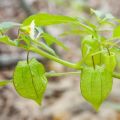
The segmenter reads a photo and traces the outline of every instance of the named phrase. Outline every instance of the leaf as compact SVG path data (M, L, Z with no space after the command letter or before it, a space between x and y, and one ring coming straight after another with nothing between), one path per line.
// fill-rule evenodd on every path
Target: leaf
M106 67L100 66L96 66L96 69L95 69L92 67L83 67L83 69L81 75L81 79L80 84L81 92L84 98L89 102L90 102L95 109L98 110L98 109L101 104L108 96L112 88L112 74L109 73L105 68Z
M35 27L35 28L38 33L36 37L36 40L40 40L39 39L42 33L44 33L43 29L40 27Z
M40 41L32 40L33 44L34 43L41 48L46 51L52 54L53 55L57 56L54 50L42 42Z
M31 37L24 34L21 34L19 35L20 39L18 39L18 46L21 46L28 49L30 47L32 39L30 38Z
M0 81L0 87L3 86L5 86L11 82L10 80L2 80L4 81Z
M112 14L108 13L106 15L106 19L115 19L115 18Z
M50 46L55 43L65 49L68 49L63 43L56 38L51 35L47 33L42 33L42 35L41 35L45 40L48 45L49 46Z
M16 46L16 42L11 40L9 37L4 35L5 36L0 36L0 42L1 42L8 45Z
M36 26L43 26L57 24L67 23L76 22L77 20L77 22L79 21L75 18L70 17L61 15L56 15L44 13L39 13L34 15L33 15L29 17L23 21L22 26L27 26L28 25L34 20Z
M3 32L7 30L13 28L11 27L20 26L20 24L19 23L11 22L3 22L1 23L0 24L0 31L4 31Z
M114 26L114 21L111 20L116 20L116 19L113 15L109 13L105 13L104 11L95 10L91 9L91 12L95 14L97 18L100 25L107 25Z
M40 13L33 15L24 20L21 26L21 27L25 27L29 26L32 21L34 20L35 21L35 25L38 26L45 26L59 24L70 23L75 24L82 27L88 31L91 32L93 32L93 30L90 26L84 25L86 24L80 23L82 22L77 19L79 18L75 18L61 15L57 15L44 13Z
M99 18L104 18L105 16L105 14L103 12L98 10L90 9L91 11L91 13L93 13Z
M23 97L34 100L39 104L41 104L42 99L45 91L46 89L47 84L47 80L45 76L45 71L43 65L34 59L33 59L29 61L29 65L27 62L28 61L21 61L17 64L14 74L13 78L14 86L17 92Z
M61 34L60 35L60 36L73 35L80 35L78 36L83 35L89 34L88 33L88 31L77 29L73 30L71 30L63 33Z
M85 22L83 23L85 23L89 26L94 29L98 28L97 27L95 24L94 22L94 24L89 21L91 20L84 18L81 20Z
M120 25L116 27L113 31L113 37L120 37Z

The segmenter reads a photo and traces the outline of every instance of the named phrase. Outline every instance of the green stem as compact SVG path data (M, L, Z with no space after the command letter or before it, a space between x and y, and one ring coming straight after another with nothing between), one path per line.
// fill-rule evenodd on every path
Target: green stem
M81 71L77 71L79 72L71 72L61 73L49 72L45 73L46 77L57 77L67 75L80 75ZM116 72L114 72L112 76L115 78L116 78L120 79L120 74Z
M33 43L39 46L44 50L46 50L53 55L57 56L55 52L53 51L55 50L53 50L46 45L46 44L39 42L35 40L32 40Z
M59 73L51 72L45 73L45 74L47 78L52 77L56 77L62 76L66 75L64 76L69 75L78 75L79 76L81 72L79 71L77 72L73 72ZM8 80L10 81L4 80L6 81L2 80L0 83L0 86L4 86L11 82L13 82L13 80ZM120 74L115 72L113 74L114 79L115 78L116 78L120 79Z
M60 73L51 72L45 73L46 77L56 77L66 75L80 75L81 72L79 71L77 72L72 72Z
M106 47L109 55L110 57L110 52L108 47Z
M35 47L31 47L30 50L40 55L50 59L64 65L65 66L76 69L81 69L81 66L78 66L77 64L66 61L59 58L55 56L51 55L47 53L42 50Z
M33 47L31 47L30 50L36 53L38 53L38 54L48 58L59 63L68 67L80 70L82 69L82 66L78 66L77 64L68 62L68 61L63 60L57 57L51 55L37 48ZM120 74L115 72L113 74L114 79L115 78L116 78L120 79ZM52 75L47 75L50 76L55 76L53 75L57 76L66 75L68 74L63 73L65 74L61 73L56 73L58 74L56 75L54 74L57 74L55 73L53 74L52 72ZM75 74L77 74L76 72Z
M27 62L29 65L29 55L30 51L27 51Z
M115 72L114 71L112 76L115 78L116 78L120 79L120 73Z
M95 68L94 56L92 56L92 59L94 70Z
M93 33L93 29L90 27L86 25L79 22L76 24L78 24L82 27L89 31L89 32Z

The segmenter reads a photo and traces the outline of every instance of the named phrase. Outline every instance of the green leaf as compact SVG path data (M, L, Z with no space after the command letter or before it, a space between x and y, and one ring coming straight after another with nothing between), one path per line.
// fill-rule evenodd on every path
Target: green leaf
M18 39L18 46L23 46L21 47L29 48L31 44L32 39L30 38L31 37L24 34L20 34L20 39Z
M25 27L29 26L32 21L34 20L36 26L45 26L57 24L70 23L75 24L82 27L88 31L91 32L93 32L93 30L90 26L84 25L86 24L80 23L82 22L77 19L79 18L75 18L61 15L57 15L44 13L40 13L33 15L24 20L21 26L21 27Z
M0 42L1 42L8 45L16 46L16 42L11 40L9 37L4 35L5 36L0 36Z
M120 25L116 27L113 31L113 37L120 37Z
M95 69L92 67L83 67L83 69L81 75L81 79L80 84L81 92L84 98L89 102L90 102L95 109L98 110L98 109L101 104L108 96L112 88L112 74L105 69L105 67L101 66L96 66L96 69Z
M105 14L101 11L92 9L90 9L91 11L91 13L95 14L98 19L102 19L105 18Z
M22 26L26 26L31 24L30 23L34 20L36 26L43 26L56 24L69 23L79 21L75 18L74 18L66 16L60 15L56 15L44 13L39 13L34 15L33 15L24 20Z
M19 23L11 22L3 22L1 23L0 24L0 31L4 32L5 31L12 28L12 27L19 26L21 25Z
M44 50L48 52L53 55L57 56L54 50L42 42L40 41L32 40L32 42Z
M35 27L36 30L38 34L37 33L36 40L40 40L39 39L42 33L44 33L43 29L40 27Z
M89 32L84 30L77 29L73 29L75 30L72 30L65 32L61 34L60 35L60 36L73 35L80 35L78 36L89 34Z
M10 80L2 80L4 81L0 81L0 87L3 86L5 86L11 82Z
M42 33L42 35L41 36L45 39L46 43L50 46L55 43L65 49L68 49L63 43L56 38L51 35L47 33Z
M94 22L94 24L90 22L92 21L88 20L90 19L82 18L82 21L89 26L94 29L98 28L97 27L95 24Z
M112 14L108 13L106 15L106 19L115 19L115 18Z
M95 10L91 9L91 12L95 14L97 18L100 25L107 25L114 26L114 24L115 26L114 21L111 20L116 20L116 19L113 15L109 13L105 13L104 11Z
M16 91L23 97L34 100L35 101L39 104L41 104L44 93L46 89L47 84L47 80L45 76L45 71L43 65L34 59L33 59L29 61L29 65L27 62L28 61L20 61L17 65L14 73L13 80Z

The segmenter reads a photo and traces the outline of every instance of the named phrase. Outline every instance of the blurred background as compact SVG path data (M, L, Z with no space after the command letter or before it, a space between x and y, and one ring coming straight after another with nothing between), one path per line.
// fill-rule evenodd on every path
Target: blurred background
M61 77L56 77L49 79L49 83L43 101L42 106L38 106L37 104L30 100L25 99L19 96L16 92L12 86L8 86L0 88L0 120L120 120L120 81L115 79L114 82L113 89L110 95L107 99L102 105L99 112L95 112L95 111L83 98L80 93L79 84L80 79L79 76L65 76ZM120 17L120 0L0 0L0 22L5 21L10 21L21 22L27 17L35 13L40 12L46 12L56 14L75 16L84 17L88 18L91 22L91 17L89 16L90 12L90 8L101 10L106 12L110 12L119 19ZM0 80L7 80L11 79L13 74L14 68L18 61L18 60L22 60L26 59L26 54L23 50L13 47L7 46L1 43L0 44ZM58 38L63 42L69 47L69 51L65 51L57 46L54 46L55 51L58 53L61 58L74 62L79 61L81 56L80 45L80 36L71 35L67 36ZM74 71L59 64L41 57L35 54L31 53L29 57L36 57L40 61L46 66L46 70L49 71L53 70L57 72ZM57 37L61 33L70 28L64 25L58 25L57 27L53 26L44 28L48 33L52 34ZM18 31L17 29L13 29L8 32L8 35L12 38L16 38Z

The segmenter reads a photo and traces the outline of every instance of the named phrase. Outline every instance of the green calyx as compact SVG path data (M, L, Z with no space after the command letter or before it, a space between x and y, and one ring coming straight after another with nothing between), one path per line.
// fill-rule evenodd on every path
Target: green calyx
M93 66L93 64L92 57L89 55L95 53L101 50L100 49L99 41L91 35L89 35L83 39L81 44L82 50L82 55L84 60L85 58L84 63L89 66ZM94 55L94 61L96 65L99 65L100 63L100 54L96 54L98 55Z
M81 92L84 98L89 102L90 102L95 109L98 110L103 101L107 98L112 88L112 82L113 84L112 75L113 74L116 64L116 57L114 52L110 52L108 48L108 51L101 52L100 54L94 54L93 56L89 56L90 54L95 53L99 53L99 49L103 49L104 51L104 47L101 45L103 47L100 47L100 45L98 41L94 39L93 40L91 36L86 37L91 39L84 39L82 42L82 53L83 57L87 57L84 59L84 63L83 68L81 72L81 77L80 86Z
M81 92L84 98L89 102L90 102L95 109L98 110L98 109L101 104L108 96L112 88L112 74L108 71L106 70L104 66L96 66L96 69L95 69L92 67L84 67L81 73L81 77L80 86Z
M111 52L110 51L110 55L107 53L102 54L102 62L105 66L108 71L113 72L115 68L117 63L115 53Z
M18 63L14 72L13 80L14 86L16 90L20 95L21 96L26 98L31 99L35 101L39 104L41 104L44 93L46 89L47 84L47 80L45 76L45 71L43 65L36 60L35 59L31 59L31 61L30 59L28 64L27 61L22 61L18 62Z

